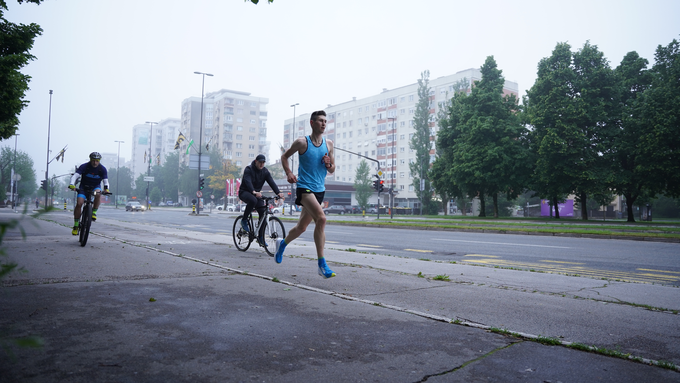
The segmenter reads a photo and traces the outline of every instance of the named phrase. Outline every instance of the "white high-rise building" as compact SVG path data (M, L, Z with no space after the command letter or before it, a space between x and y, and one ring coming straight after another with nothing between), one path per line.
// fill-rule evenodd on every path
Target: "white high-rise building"
M333 141L335 149L336 172L328 175L328 179L341 182L353 183L357 167L363 158L356 155L357 153L375 160L379 162L386 188L393 187L397 193L395 197L395 206L413 207L418 200L413 185L413 176L410 171L409 164L415 161L415 152L410 149L410 141L414 132L413 120L418 99L418 82L394 89L385 89L379 94L361 99L355 99L336 105L330 105L322 109L326 112L328 121L325 137ZM469 69L447 76L429 80L430 94L430 124L432 143L430 154L430 165L435 159L436 116L446 102L453 97L455 87L462 79L471 84L482 79L480 69ZM284 145L287 149L295 138L312 133L309 121L314 109L297 116L293 127L293 117L284 121ZM517 82L505 81L504 93L518 95L518 86ZM378 169L377 162L366 160L375 174ZM294 172L297 172L297 154L293 159ZM467 93L471 89L468 84Z

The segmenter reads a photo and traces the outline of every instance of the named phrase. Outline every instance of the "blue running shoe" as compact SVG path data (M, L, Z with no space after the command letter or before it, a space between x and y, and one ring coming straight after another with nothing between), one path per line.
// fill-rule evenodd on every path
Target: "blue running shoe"
M246 232L250 232L248 223L246 219L242 219L241 222L242 229Z
M319 275L327 279L333 277L337 275L333 272L333 271L328 268L327 264L324 263L323 266L319 266L318 271Z
M328 267L324 257L318 259L318 263L319 269L318 271L321 276L327 279L328 278L334 277L336 274L331 270Z
M284 241L284 239L278 238L280 239L276 239L276 246L275 259L276 263L281 263L282 261L282 256L285 249L287 245Z

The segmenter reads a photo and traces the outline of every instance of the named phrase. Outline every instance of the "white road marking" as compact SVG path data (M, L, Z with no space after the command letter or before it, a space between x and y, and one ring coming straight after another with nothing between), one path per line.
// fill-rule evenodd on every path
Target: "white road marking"
M489 242L479 241L459 240L443 239L435 238L431 240L438 241L459 242L472 243L485 244L502 245L519 246L534 247L555 248L566 249L570 249L570 247L553 246L545 245L522 244L509 243Z

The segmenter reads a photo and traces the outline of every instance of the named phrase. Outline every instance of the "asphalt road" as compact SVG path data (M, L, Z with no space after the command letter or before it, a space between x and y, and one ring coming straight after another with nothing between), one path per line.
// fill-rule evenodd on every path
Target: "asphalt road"
M385 255L442 261L579 276L601 279L680 286L680 244L672 243L543 236L478 233L331 225L326 230L327 247L343 250L354 249ZM163 227L186 227L199 232L230 235L234 218L239 214L214 211L208 215L187 221L188 209L152 208L152 212L128 212L107 208L102 212L113 219L136 223L142 222ZM329 215L329 220L353 220L361 222L363 218L350 216ZM313 225L299 239L313 242ZM295 222L284 220L284 225L288 231Z
M288 247L282 264L277 264L258 247L241 253L232 246L230 236L195 229L218 217L195 217L175 214L176 228L151 223L152 213L142 222L113 219L116 213L103 210L86 247L81 247L70 233L70 212L50 213L35 222L25 221L26 240L15 229L5 234L3 247L9 256L29 272L13 274L2 280L7 288L0 297L0 327L17 336L37 334L46 342L41 350L14 348L16 359L0 353L0 380L23 382L159 381L338 381L440 382L449 381L563 381L657 382L678 381L678 372L628 360L529 341L540 335L557 341L597 346L603 350L680 365L678 288L644 283L629 283L439 262L369 253L367 247L358 247L356 252L326 248L328 263L338 276L327 280L317 276L314 246L303 238ZM490 332L494 328L520 334L516 337Z

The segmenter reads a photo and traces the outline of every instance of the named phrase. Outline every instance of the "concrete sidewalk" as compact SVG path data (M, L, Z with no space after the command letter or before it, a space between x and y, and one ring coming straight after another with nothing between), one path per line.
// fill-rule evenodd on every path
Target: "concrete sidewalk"
M36 334L46 341L40 350L11 348L16 357L0 356L0 381L339 381L419 382L524 380L533 381L680 381L678 372L631 361L526 340L539 335L616 350L635 356L680 364L679 325L678 288L625 283L371 255L369 248L352 252L329 248L325 257L338 276L327 281L317 276L312 243L292 243L279 266L258 247L239 253L227 237L99 219L85 248L69 232L70 214L50 213L46 219L23 224L29 236L24 242L15 230L7 234L3 244L10 257L28 270L27 274L12 274L0 296L0 330L12 337ZM519 338L486 331L490 326L524 334ZM671 311L651 311L635 305L646 305ZM433 280L436 275L447 275L451 281ZM5 221L11 216L0 213L0 220Z

